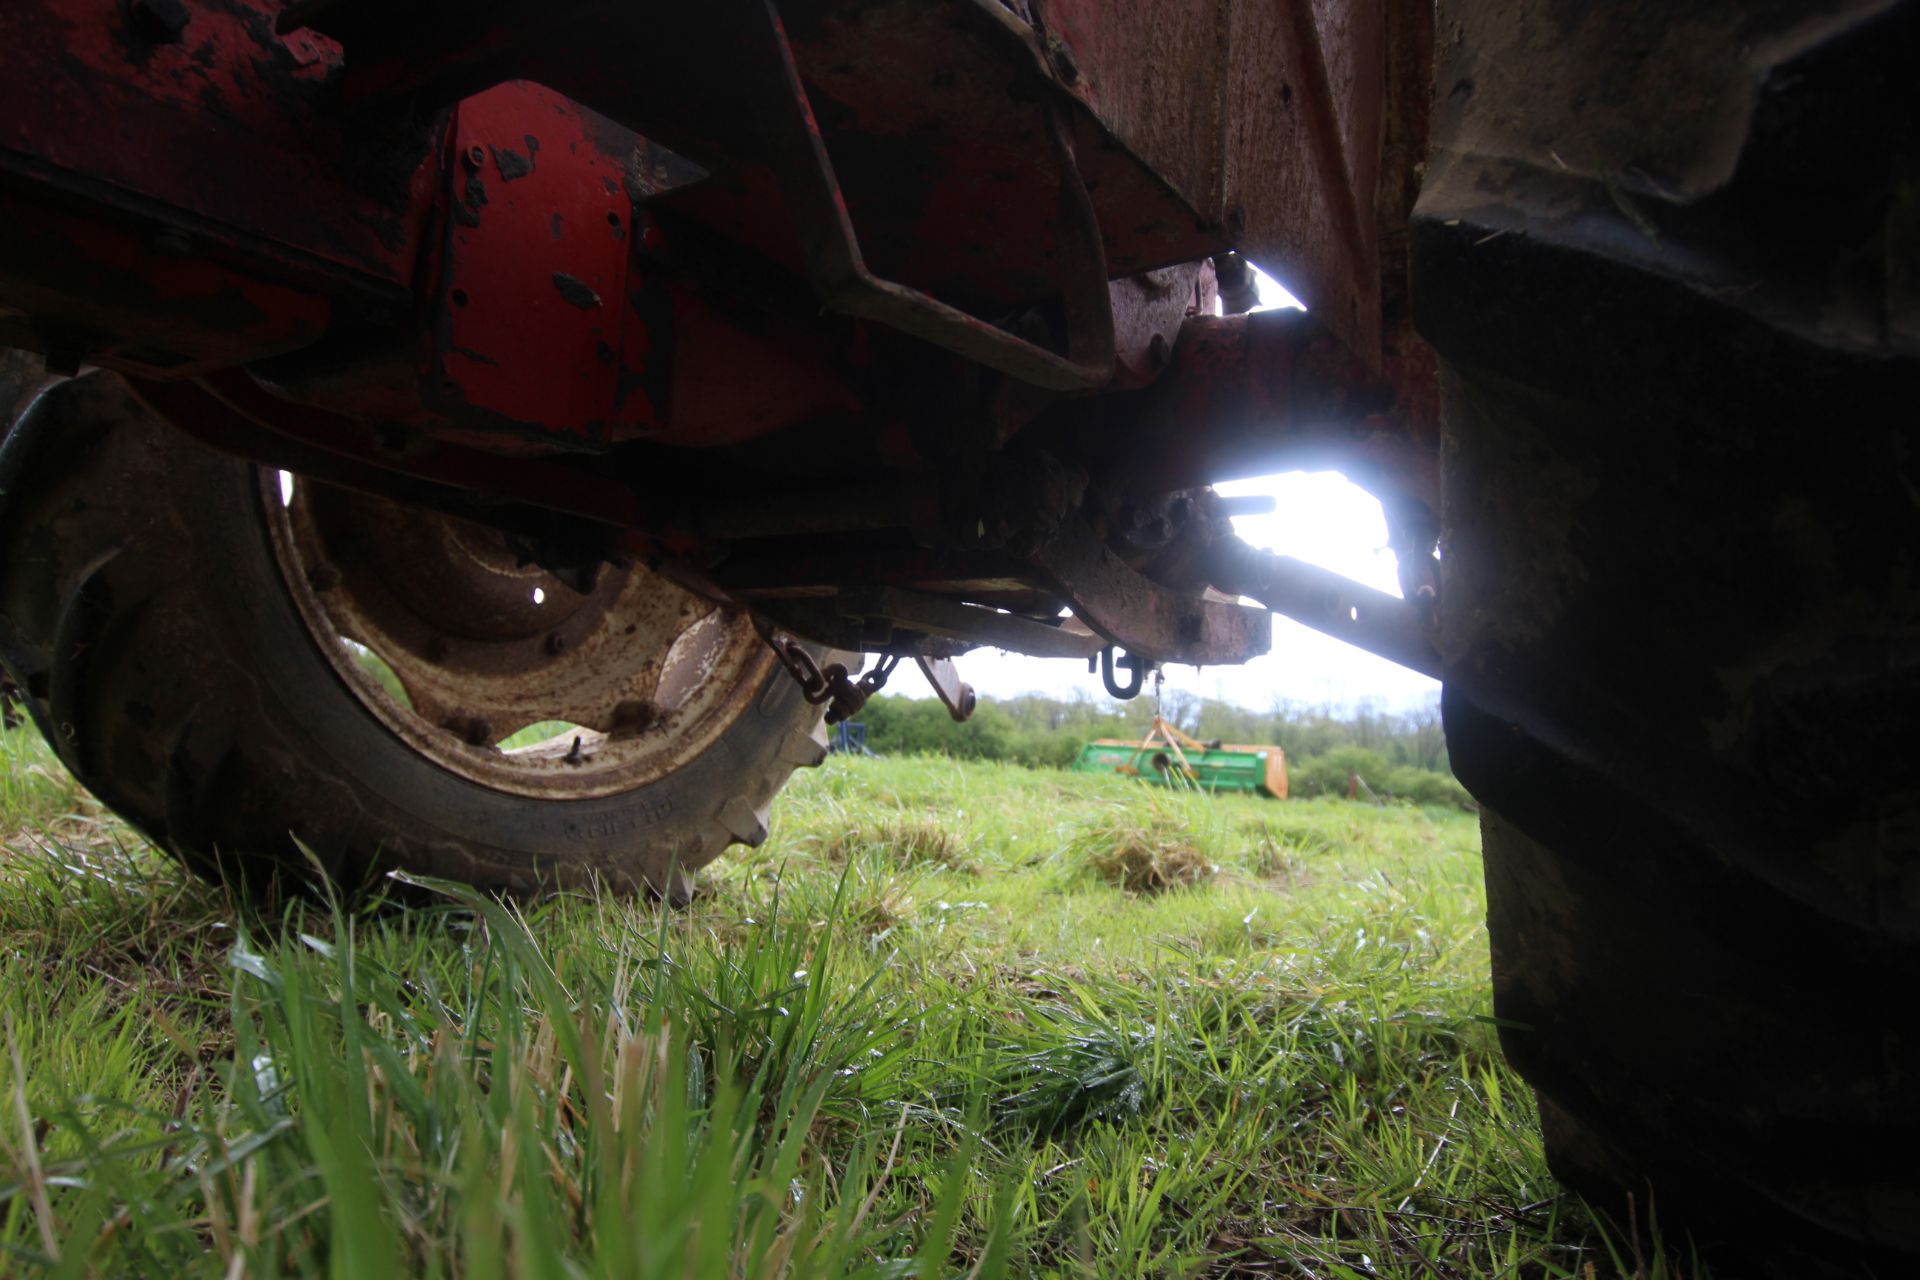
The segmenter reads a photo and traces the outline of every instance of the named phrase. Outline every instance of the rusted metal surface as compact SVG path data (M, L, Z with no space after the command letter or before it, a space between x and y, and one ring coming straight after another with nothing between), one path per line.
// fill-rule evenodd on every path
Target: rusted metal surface
M817 301L800 281L789 284L764 271L711 272L711 253L679 224L669 228L661 218L644 218L626 286L627 322L623 326L621 395L616 399L613 440L643 439L679 447L716 448L765 437L787 426L836 415L856 421L869 410L859 384L863 353L851 323L823 318ZM657 388L664 372L664 396Z
M774 627L825 648L884 655L895 659L923 655L952 656L973 647L967 642L929 636L911 630L894 628L889 620L870 628L866 619L846 616L831 597L761 599L753 602L755 615Z
M459 430L486 448L596 450L635 437L708 448L762 435L820 413L859 409L836 346L807 324L819 307L789 291L700 276L670 234L646 217L638 198L673 183L641 168L653 156L643 138L540 85L513 81L464 100L453 110L443 168L442 213L423 283L424 332L360 341L347 353L328 345L261 370L290 397L356 417L375 418L442 433ZM743 362L753 365L755 377L739 377Z
M1104 642L1073 617L1038 618L971 603L967 599L887 588L851 587L843 593L809 597L749 597L756 612L781 629L826 648L881 654L896 658L947 659L983 646L1038 656L1085 658L1097 653ZM1034 606L1041 611L1061 606L1048 597Z
M1226 599L1187 596L1170 590L1132 570L1078 518L1064 522L1056 534L1033 553L1033 565L1073 605L1082 622L1111 643L1154 661L1204 665L1237 664L1269 651L1272 631L1266 611L1246 607Z
M720 609L639 566L609 567L584 592L531 564L495 529L310 482L300 481L286 506L269 472L261 499L287 583L320 648L375 715L431 759L486 786L547 798L618 794L666 774L704 750L754 696L771 663L744 611ZM407 694L404 705L386 692L342 640L361 644L384 662ZM546 721L568 726L546 741L514 752L494 749L512 731Z
M834 604L842 616L962 642L974 647L986 646L1042 657L1084 658L1097 651L1102 641L1072 620L1041 621L932 594L890 588L860 587L841 591Z
M1433 91L1435 15L1431 0L1386 0L1385 76L1380 157L1374 207L1379 249L1379 290L1381 313L1381 370L1398 397L1405 430L1416 446L1437 455L1440 442L1439 365L1434 351L1415 330L1411 289L1411 219L1425 172Z
M1109 289L1115 329L1116 366L1110 389L1129 389L1149 386L1169 368L1182 325L1193 315L1211 314L1216 296L1212 265L1206 261L1165 268L1113 281Z
M802 557L779 555L765 549L733 556L713 568L714 579L743 599L758 600L802 598L833 595L840 584L916 586L925 591L960 594L973 599L1029 589L1029 572L1020 559L996 552L931 551L914 547L885 547L870 549L816 550Z
M860 408L837 350L801 321L817 304L770 305L772 289L688 276L671 232L646 216L641 197L673 185L640 168L650 157L645 138L541 86L518 80L465 99L454 110L448 166L447 217L421 380L421 408L406 420L500 428L568 448L599 449L625 438L651 438L683 446L713 447L755 437L823 412Z
M951 659L922 657L916 658L916 663L955 722L966 722L976 709L977 701L974 688L959 678L957 669Z
M782 493L724 494L678 504L670 509L676 523L705 537L719 540L904 528L914 521L916 510L933 501L932 484L925 480L861 486L808 487Z
M1439 451L1407 432L1403 409L1392 387L1308 312L1275 310L1228 317L1197 316L1185 322L1169 373L1148 391L1090 406L1078 438L1087 456L1106 459L1100 478L1126 491L1151 492L1290 469L1339 469L1368 489L1411 498L1439 510Z
M1371 213L1377 185L1386 69L1386 26L1383 0L1281 0L1263 5L1216 0L1035 0L1036 18L1077 69L1071 88L1123 145L1146 161L1227 242L1280 278L1366 359L1377 359L1380 328L1378 233Z

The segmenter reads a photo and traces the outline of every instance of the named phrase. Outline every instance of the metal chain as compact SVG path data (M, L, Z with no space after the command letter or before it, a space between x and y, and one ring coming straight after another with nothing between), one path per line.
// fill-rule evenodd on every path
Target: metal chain
M798 639L786 633L763 628L760 632L788 674L799 684L804 698L811 705L828 704L826 723L835 724L857 715L868 700L884 686L901 659L896 655L883 656L871 670L854 680L844 664L833 662L822 668Z
M810 653L793 636L763 628L758 628L784 669L800 686L806 701L810 704L817 705L831 696L828 679Z

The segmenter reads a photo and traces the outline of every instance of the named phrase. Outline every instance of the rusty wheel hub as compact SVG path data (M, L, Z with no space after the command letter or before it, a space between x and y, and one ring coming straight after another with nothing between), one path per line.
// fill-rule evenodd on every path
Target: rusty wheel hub
M374 714L415 748L452 771L497 789L557 799L613 794L652 782L692 759L745 710L773 661L744 614L720 608L637 565L603 565L581 591L517 554L504 533L464 520L308 481L278 491L265 473L275 549L300 611L332 664ZM552 731L504 750L500 745L533 725Z

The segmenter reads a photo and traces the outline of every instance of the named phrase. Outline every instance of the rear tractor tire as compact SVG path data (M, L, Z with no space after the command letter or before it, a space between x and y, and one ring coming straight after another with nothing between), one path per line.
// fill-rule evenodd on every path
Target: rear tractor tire
M1642 1227L1655 1214L1670 1244L1688 1237L1729 1276L1920 1276L1920 860L1920 484L1915 423L1920 420L1920 164L1912 69L1920 52L1920 4L1846 3L1761 6L1701 0L1652 5L1442 0L1432 145L1412 235L1416 322L1444 361L1443 707L1452 766L1482 804L1495 1005L1507 1054L1538 1091L1548 1158L1560 1178Z

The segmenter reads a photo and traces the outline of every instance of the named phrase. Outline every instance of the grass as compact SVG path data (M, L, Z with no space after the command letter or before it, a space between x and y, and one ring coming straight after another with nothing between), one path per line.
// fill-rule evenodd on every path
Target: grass
M427 910L303 908L263 921L181 874L91 803L28 734L0 737L0 946L7 964L0 1094L0 1271L21 1275L990 1276L1584 1277L1698 1273L1621 1256L1545 1172L1530 1096L1498 1054L1488 1014L1477 829L1458 811L1190 796L1115 779L926 760L837 760L799 778L776 807L771 839L709 868L691 909L588 896L509 906L447 885Z

